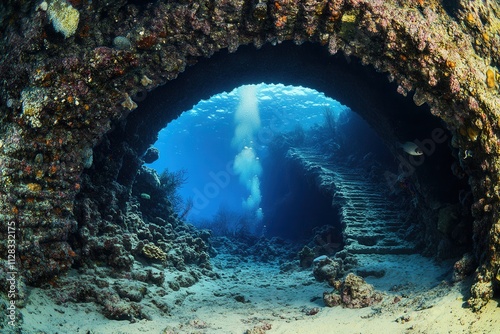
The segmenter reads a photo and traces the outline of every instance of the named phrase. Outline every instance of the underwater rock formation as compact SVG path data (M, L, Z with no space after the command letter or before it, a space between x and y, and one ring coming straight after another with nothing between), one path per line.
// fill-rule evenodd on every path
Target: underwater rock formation
M157 134L142 135L146 129L164 125L182 110L164 111L160 125L154 117L142 117L132 112L150 91L175 79L189 67L223 49L236 54L240 45L252 44L257 48L293 41L297 46L307 42L321 46L331 54L343 53L349 60L371 66L397 84L397 91L404 96L411 94L416 105L428 104L432 114L442 119L451 134L458 171L468 178L473 197L472 203L474 255L479 264L469 303L475 310L480 308L493 296L493 287L500 282L500 141L498 69L500 39L498 33L500 5L495 1L459 0L446 7L439 1L323 0L263 1L226 0L222 1L171 1L7 0L0 3L0 101L0 207L1 211L0 254L8 254L8 225L15 225L17 269L29 284L37 284L67 270L95 250L106 250L109 262L127 268L131 260L121 247L127 242L121 234L128 222L126 206L139 200L130 193L144 153ZM351 86L352 93L341 97L360 114L390 143L396 136L386 115L370 103L363 103L365 92ZM190 88L186 83L186 90L178 89L171 105L185 101ZM162 229L175 229L175 223L167 219ZM275 59L276 68L288 62L286 58ZM97 201L91 197L101 190L105 191ZM201 96L210 88L196 87ZM2 259L3 276L9 263ZM227 81L233 83L239 76L234 75ZM172 232L144 231L167 235ZM203 75L217 77L214 71ZM126 121L135 116L135 123ZM120 229L110 222L119 222Z
M373 286L367 283L360 277L350 272L346 277L344 281L333 281L332 284L336 290L330 293L326 292L323 295L323 299L326 305L330 307L341 305L348 308L364 308L380 302L383 298L382 294L374 290Z
M313 274L316 280L321 281L332 281L332 282L343 274L342 267L342 262L337 259L333 260L326 256L321 256L313 260Z

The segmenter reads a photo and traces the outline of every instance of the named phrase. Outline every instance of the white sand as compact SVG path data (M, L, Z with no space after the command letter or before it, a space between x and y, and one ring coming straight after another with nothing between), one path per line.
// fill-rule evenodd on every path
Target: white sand
M219 256L212 260L221 276L218 280L204 279L193 286L175 292L170 290L165 297L156 296L154 286L142 302L152 317L152 321L142 320L135 323L109 320L97 312L98 308L93 303L56 305L46 297L46 290L32 289L28 304L22 311L24 319L23 333L81 333L104 334L147 333L242 333L255 327L267 328L259 333L361 333L365 334L374 333L500 333L500 309L497 301L492 301L479 313L474 313L464 307L467 291L466 284L451 285L443 282L450 265L440 267L430 260L417 255L403 256L378 256L362 259L362 264L386 268L386 275L380 279L368 277L367 281L374 285L376 289L386 294L382 303L363 309L330 308L323 306L322 292L332 290L327 284L316 282L309 270L280 273L278 264L267 265L262 263L240 262L228 256ZM164 314L151 303L151 298L161 299L171 306L170 315ZM305 314L315 306L320 310L315 316ZM244 297L244 302L235 300L236 296ZM395 304L394 297L401 299Z

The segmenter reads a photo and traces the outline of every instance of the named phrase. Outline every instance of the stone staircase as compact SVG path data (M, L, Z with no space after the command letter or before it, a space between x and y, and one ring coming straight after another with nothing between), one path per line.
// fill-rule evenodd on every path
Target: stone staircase
M402 238L405 227L405 212L387 199L385 180L381 174L380 180L370 179L362 169L349 167L339 162L332 163L331 159L311 148L293 148L288 151L288 158L295 160L302 165L306 172L315 176L319 187L333 194L333 205L340 206L341 219L343 223L343 237L346 251L351 254L412 254L417 252L413 243Z

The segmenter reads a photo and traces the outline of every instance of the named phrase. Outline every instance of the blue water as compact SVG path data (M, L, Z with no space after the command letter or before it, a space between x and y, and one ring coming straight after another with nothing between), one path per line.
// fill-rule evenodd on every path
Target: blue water
M260 180L263 172L260 160L269 158L267 149L268 145L278 134L294 130L300 124L305 130L323 123L325 108L331 108L338 123L344 122L353 115L349 108L317 91L308 88L291 86L259 84L239 87L230 92L223 92L199 103L184 113L159 133L159 138L154 146L160 150L160 159L149 165L160 173L166 168L170 171L186 169L188 173L188 181L179 191L183 198L193 198L194 206L187 218L192 222L211 218L221 206L231 211L248 212L259 221L265 213L260 210Z

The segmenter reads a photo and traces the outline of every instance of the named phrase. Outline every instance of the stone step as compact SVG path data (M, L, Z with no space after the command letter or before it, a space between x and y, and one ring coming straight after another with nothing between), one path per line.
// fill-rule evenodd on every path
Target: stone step
M360 245L346 245L345 248L349 253L354 254L412 254L416 253L415 247L401 246L380 246L372 247Z
M378 182L365 176L362 170L334 164L322 154L310 148L289 150L289 157L297 160L310 173L316 177L320 187L332 192L333 200L332 204L340 207L340 217L343 223L343 230L345 249L352 254L408 254L416 252L414 244L402 239L397 232L405 229L404 218L407 214L399 210L399 208L389 202L384 191L387 187L382 179Z

